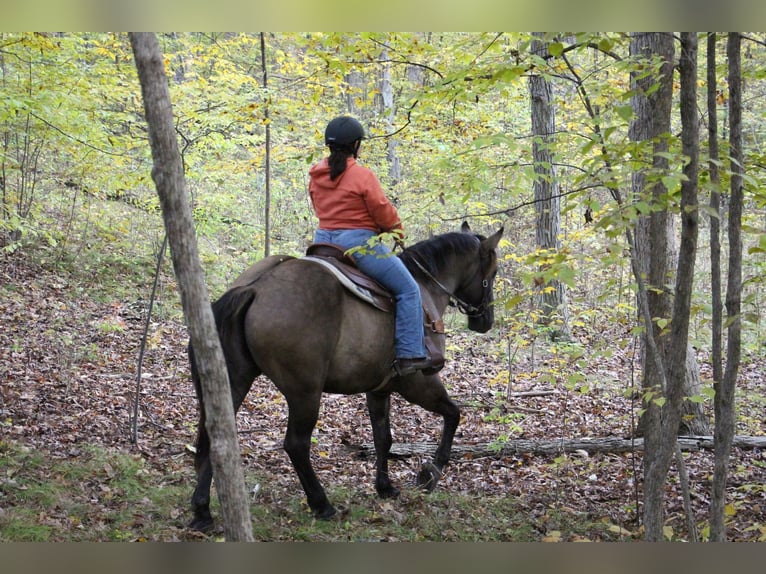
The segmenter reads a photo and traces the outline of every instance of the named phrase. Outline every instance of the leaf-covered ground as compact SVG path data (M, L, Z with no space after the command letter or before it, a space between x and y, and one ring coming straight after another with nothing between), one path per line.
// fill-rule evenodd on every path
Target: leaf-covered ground
M181 321L166 319L151 322L138 401L137 445L131 444L131 424L135 402L137 362L149 288L137 288L135 297L93 298L95 287L62 272L51 271L14 254L0 259L0 448L39 454L37 481L56 480L50 463L81 463L89 474L78 479L79 493L71 493L105 516L73 517L54 502L49 510L37 511L36 519L72 533L58 538L83 539L84 521L93 532L88 539L108 539L109 513L134 509L128 539L143 539L140 507L152 504L149 495L133 502L116 495L115 477L124 473L148 474L159 489L172 483L190 491L193 480L191 446L194 442L197 408L185 354L187 334ZM442 374L452 396L462 407L462 419L455 442L462 444L502 443L504 438L571 438L581 436L628 436L640 405L630 399L631 383L638 378L631 342L625 344L621 325L598 326L596 335L581 334L588 361L585 369L543 351L507 349L499 332L487 337L462 332L460 316L453 316L448 343L449 361ZM479 523L489 504L515 515L509 521L525 540L628 540L640 538L641 453L593 455L581 454L563 456L463 457L448 467L434 499L449 508L450 529L442 526L424 539L466 540L459 525ZM373 488L373 461L356 458L344 445L372 442L363 396L325 396L312 456L319 476L344 506L372 508L366 522L406 521L406 515L428 506L428 498L406 488L401 501L376 501ZM253 500L267 509L265 520L282 520L288 540L296 515L307 515L297 480L281 447L287 412L285 402L268 380L258 379L236 419ZM734 449L729 486L729 537L734 540L766 540L766 458L761 451ZM738 434L766 435L764 359L746 356L738 389ZM440 419L395 397L391 408L395 442L437 442L442 423ZM685 452L695 517L703 533L708 513L712 452ZM26 471L23 465L0 467L0 540L4 522L23 498L16 492ZM673 467L666 489L667 535L673 539L687 539L677 472ZM163 517L170 529L147 536L157 539L204 539L182 527L190 517L186 495ZM422 461L411 458L391 462L393 479L409 488ZM104 459L93 465L95 446L103 453L126 453L137 463L133 466ZM553 393L506 398L510 383L512 393L536 390ZM575 525L585 521L602 526L582 534ZM449 493L476 503L450 505ZM507 538L494 530L483 539L516 539L510 530ZM273 539L269 529L255 527L261 539ZM574 386L569 375L576 370L581 384ZM482 531L480 525L472 529L472 540ZM167 306L175 295L169 290Z

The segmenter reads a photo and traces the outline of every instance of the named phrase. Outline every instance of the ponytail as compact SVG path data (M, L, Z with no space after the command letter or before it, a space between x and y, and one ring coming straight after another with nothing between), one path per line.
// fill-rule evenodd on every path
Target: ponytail
M347 160L350 156L356 158L359 147L360 139L350 144L334 144L330 146L330 154L328 158L328 162L330 170L330 179L334 180L338 177L345 171L347 164Z

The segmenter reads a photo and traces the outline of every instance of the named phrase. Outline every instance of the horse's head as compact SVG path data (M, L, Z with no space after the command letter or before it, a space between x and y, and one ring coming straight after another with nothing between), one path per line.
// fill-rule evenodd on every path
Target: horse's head
M504 230L502 226L498 231L488 238L478 235L479 242L478 256L466 278L455 291L456 306L468 317L468 328L476 332L485 333L492 327L494 321L493 288L494 281L497 270L497 260L496 249ZM460 230L465 233L472 233L468 224L464 222Z
M487 332L492 326L494 320L493 299L493 284L497 269L496 249L504 231L502 227L494 234L488 238L472 233L467 223L463 223L461 229L462 233L447 233L416 244L407 249L400 255L410 271L415 274L419 282L434 291L441 293L446 305L448 301L468 317L468 329L481 333Z

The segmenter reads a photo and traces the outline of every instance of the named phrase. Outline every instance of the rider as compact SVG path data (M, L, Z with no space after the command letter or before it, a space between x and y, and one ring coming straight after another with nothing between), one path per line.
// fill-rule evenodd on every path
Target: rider
M349 116L339 116L330 121L325 129L325 142L331 154L310 168L309 192L315 213L319 220L319 226L313 238L316 243L335 243L347 249L362 247L352 253L359 269L379 282L393 293L396 301L395 324L395 339L396 357L394 368L399 375L404 376L433 366L424 343L422 302L418 285L406 267L377 236L385 231L399 233L398 244L404 236L402 224L396 209L387 198L376 175L355 161L365 132L359 121Z

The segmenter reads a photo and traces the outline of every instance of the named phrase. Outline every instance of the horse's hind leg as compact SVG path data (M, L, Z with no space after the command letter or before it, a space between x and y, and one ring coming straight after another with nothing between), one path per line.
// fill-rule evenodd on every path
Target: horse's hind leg
M213 527L213 521L210 511L210 491L213 478L213 474L210 457L210 441L206 426L206 419L201 386L192 351L189 350L192 376L198 399L200 412L195 457L195 468L197 475L197 483L191 499L191 504L194 517L190 523L189 528L200 531L206 531ZM230 380L234 412L236 413L250 389L254 379L259 373L256 366L252 364L240 371L240 376L233 376L230 371Z
M288 424L283 446L291 461L306 495L308 504L316 518L325 519L329 518L336 514L336 510L329 501L324 490L313 469L310 460L311 435L318 419L321 393L303 393L298 391L299 395L285 395L288 403Z
M449 461L453 439L459 423L460 415L459 408L449 397L438 375L425 376L417 375L401 385L397 392L408 401L424 408L429 411L442 415L443 419L443 430L441 440L432 462L424 464L418 476L418 485L430 492L435 488L442 474L443 469Z
M376 455L376 472L375 487L379 496L383 498L395 498L401 493L391 482L388 472L388 457L392 443L392 438L390 424L390 394L366 393L367 404L371 422Z
M210 441L205 425L205 417L203 404L200 398L200 413L195 455L195 468L197 475L197 483L191 499L191 504L194 517L189 524L189 528L203 532L209 530L213 525L213 520L210 511L210 490L213 476L210 458Z

